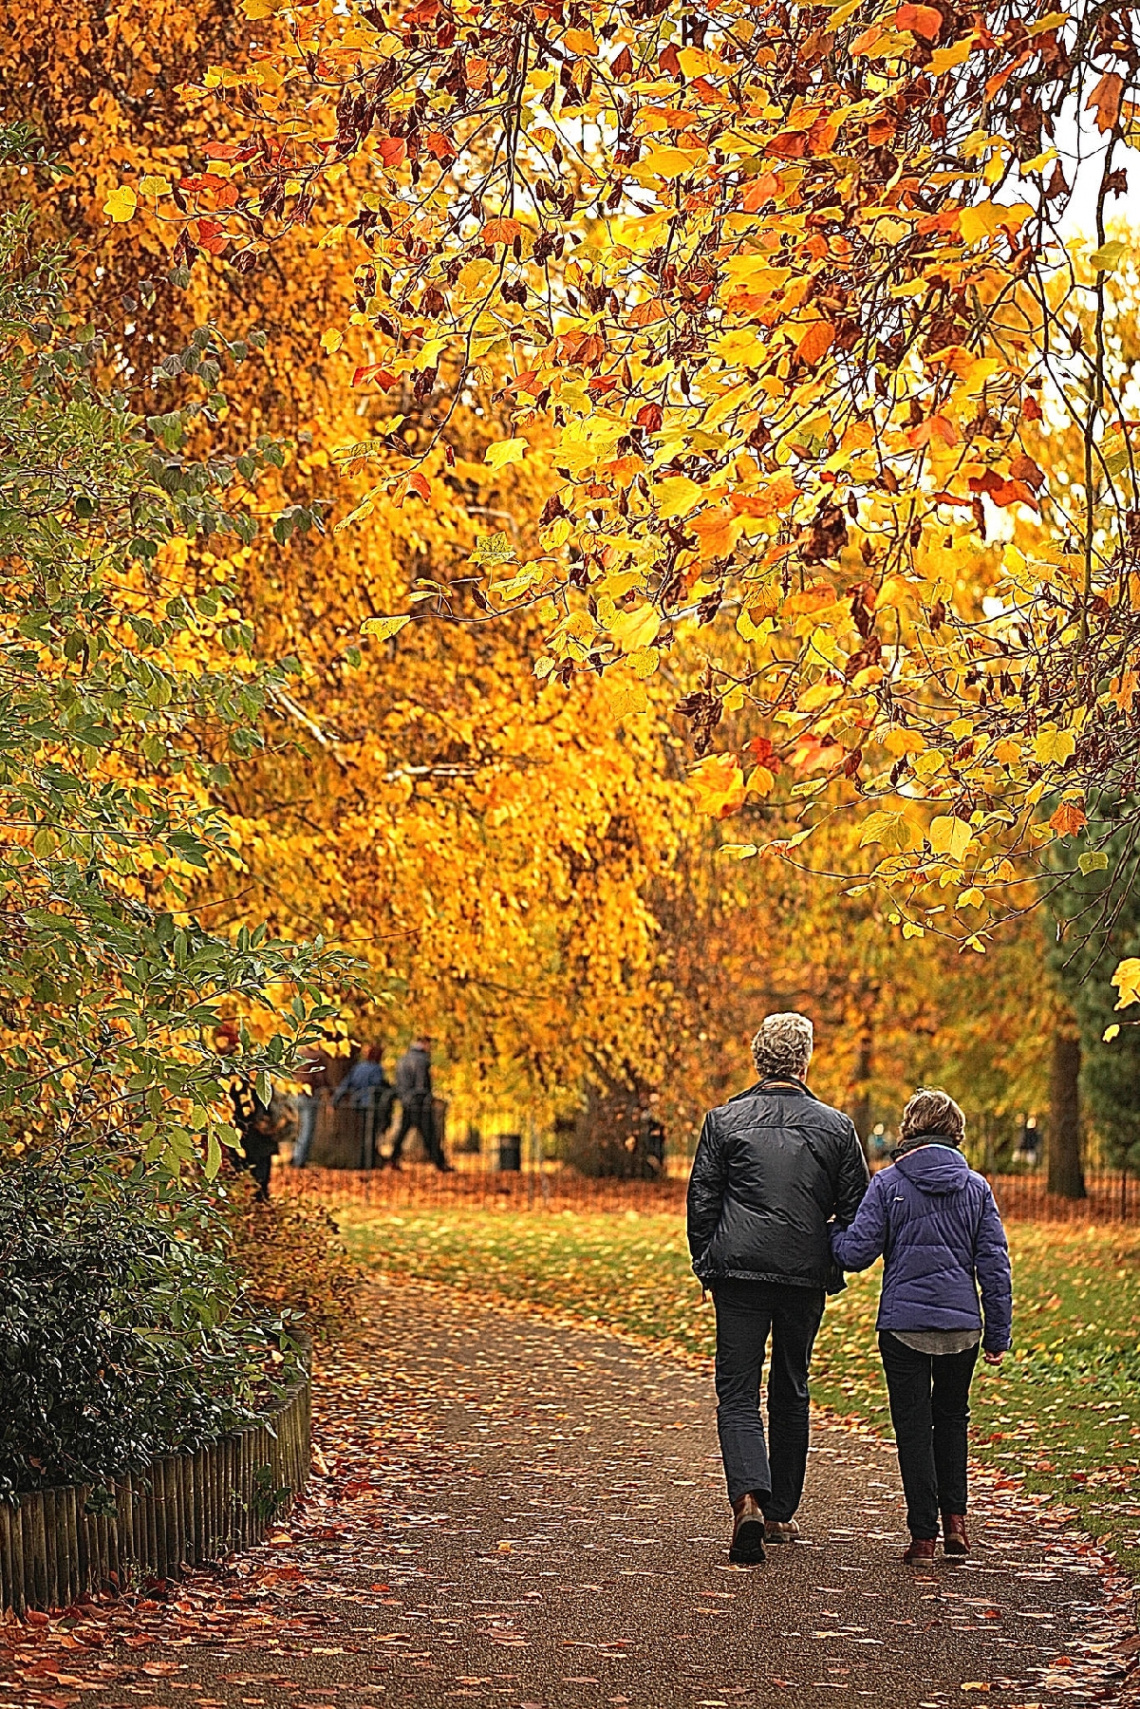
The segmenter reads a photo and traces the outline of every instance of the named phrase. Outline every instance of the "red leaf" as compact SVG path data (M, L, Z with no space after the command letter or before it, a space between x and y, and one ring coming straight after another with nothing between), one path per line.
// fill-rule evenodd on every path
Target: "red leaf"
M650 403L642 406L637 412L634 418L634 424L651 432L659 431L663 422L663 410L661 405L654 403Z
M385 137L378 140L377 148L381 161L387 170L393 170L405 161L407 152L404 138Z

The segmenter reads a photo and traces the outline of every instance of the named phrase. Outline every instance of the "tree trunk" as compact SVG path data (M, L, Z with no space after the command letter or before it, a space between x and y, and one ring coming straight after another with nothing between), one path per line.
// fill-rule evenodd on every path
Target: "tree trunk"
M1087 1197L1081 1159L1079 1081L1081 1047L1078 1035L1058 1029L1053 1038L1051 1073L1051 1101L1048 1143L1048 1192L1069 1199L1078 1200Z
M858 1057L855 1067L855 1077L851 1095L850 1114L865 1153L869 1148L873 1115L870 1087L873 1070L873 1050L874 1040L872 1030L868 1026L861 1032Z

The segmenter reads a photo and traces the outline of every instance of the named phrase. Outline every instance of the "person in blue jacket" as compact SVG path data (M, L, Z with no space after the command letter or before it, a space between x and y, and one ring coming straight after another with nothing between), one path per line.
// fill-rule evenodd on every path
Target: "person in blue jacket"
M980 1343L987 1364L998 1366L1011 1343L1012 1283L1006 1235L988 1182L969 1168L961 1149L965 1134L964 1112L944 1090L918 1090L905 1106L892 1165L876 1174L849 1228L832 1227L833 1257L845 1270L863 1270L882 1254L885 1261L877 1325L912 1539L903 1559L912 1564L934 1558L941 1516L945 1553L953 1557L970 1553L966 1522L969 1392Z

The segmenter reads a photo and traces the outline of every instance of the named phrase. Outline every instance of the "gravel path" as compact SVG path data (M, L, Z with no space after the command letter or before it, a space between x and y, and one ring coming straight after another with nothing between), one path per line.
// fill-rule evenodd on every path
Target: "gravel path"
M421 1284L370 1287L353 1343L321 1377L320 1469L303 1512L253 1554L173 1588L172 1599L137 1603L41 1628L13 1652L0 1708L203 1709L382 1709L479 1701L512 1709L734 1709L737 1704L943 1706L974 1690L1005 1709L1140 1701L1126 1672L1135 1643L1130 1592L1063 1512L1044 1510L1013 1488L975 1483L976 1553L968 1563L918 1573L901 1565L902 1513L893 1453L879 1442L834 1425L816 1425L800 1544L775 1550L766 1568L731 1569L710 1374L627 1341L504 1310Z

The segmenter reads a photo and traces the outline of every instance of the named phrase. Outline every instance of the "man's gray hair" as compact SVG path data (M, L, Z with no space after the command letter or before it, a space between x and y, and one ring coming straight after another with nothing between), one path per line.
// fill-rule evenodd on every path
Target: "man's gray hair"
M782 1012L767 1016L752 1040L751 1049L756 1068L761 1077L793 1077L802 1080L806 1075L813 1051L814 1036L812 1021L798 1012Z

